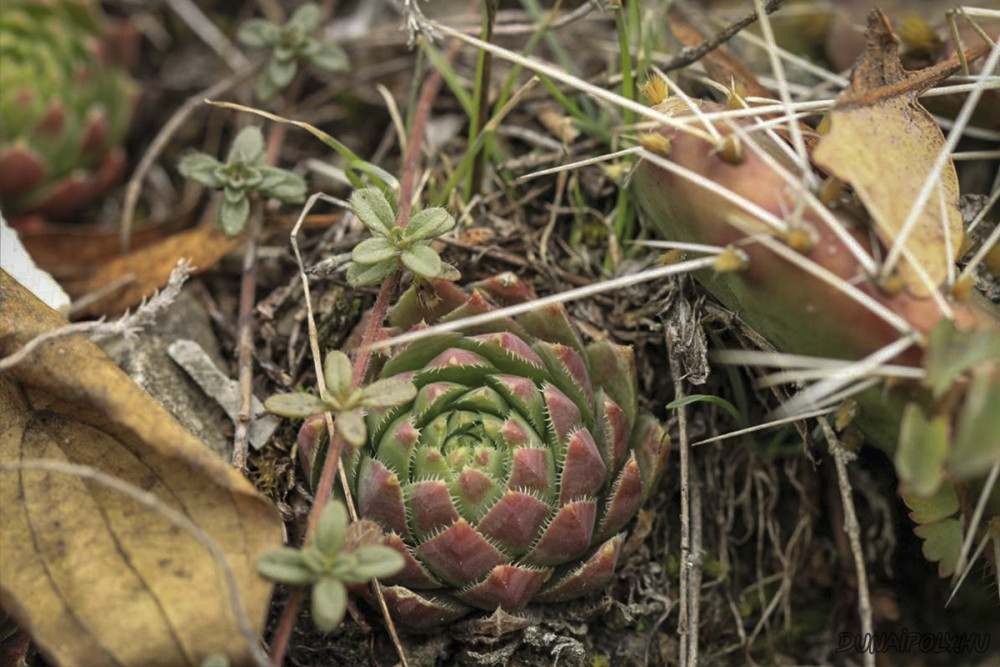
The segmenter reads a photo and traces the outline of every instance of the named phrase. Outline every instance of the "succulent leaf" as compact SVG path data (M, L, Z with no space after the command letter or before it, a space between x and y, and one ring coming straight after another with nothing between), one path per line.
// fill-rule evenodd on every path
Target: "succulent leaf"
M387 579L386 598L392 612L407 626L425 628L462 616L469 608L517 610L538 599L563 600L597 590L611 579L623 539L620 533L652 490L664 464L669 440L653 416L638 412L632 354L609 343L584 349L563 308L556 308L537 316L521 317L475 333L434 335L395 351L382 367L375 385L395 378L416 385L415 395L395 407L368 415L369 442L345 460L361 516L378 522L388 534L384 543L397 551L406 563L401 573ZM431 280L422 286L424 302L411 287L389 318L395 324L435 323L532 299L531 291L513 275L482 282L469 294L446 282ZM432 212L419 223L427 230L441 230L443 215ZM594 358L611 364L599 371L591 363ZM382 223L369 206L365 214Z

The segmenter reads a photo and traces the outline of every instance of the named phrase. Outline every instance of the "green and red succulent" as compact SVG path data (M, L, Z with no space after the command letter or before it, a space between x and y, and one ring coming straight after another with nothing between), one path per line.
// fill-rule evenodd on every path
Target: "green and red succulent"
M124 169L125 156L121 145L133 111L136 88L126 72L110 63L107 45L102 42L101 15L90 0L4 0L0 21L0 202L6 215L15 218L36 213L50 219L64 219L114 185Z
M416 398L391 408L368 411L368 444L347 454L345 463L361 517L377 521L387 533L386 543L402 553L407 563L401 573L385 580L383 589L393 615L409 627L426 628L457 619L473 609L515 611L530 603L562 601L601 589L610 581L623 544L623 529L649 494L664 466L670 442L659 422L639 408L632 350L605 340L583 346L561 305L486 324L469 334L449 333L417 340L390 356L378 376L412 382L417 388ZM404 294L390 318L400 331L461 318L533 299L532 290L511 273L474 284L469 293L445 281L431 281Z

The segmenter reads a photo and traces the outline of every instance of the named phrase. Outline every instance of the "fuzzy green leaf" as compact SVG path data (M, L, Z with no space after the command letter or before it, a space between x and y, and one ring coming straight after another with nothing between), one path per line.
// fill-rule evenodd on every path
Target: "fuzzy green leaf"
M263 156L264 146L263 136L259 127L255 126L247 126L240 131L234 140L227 158L226 162L231 164L239 160L249 164L254 164Z
M370 231L375 236L388 236L392 228L396 226L395 215L390 204L381 191L373 187L353 191L350 201L351 207L354 213L359 219Z
M919 405L912 403L906 406L900 428L899 444L895 456L895 464L901 480L915 495L926 497L934 495L944 478L944 463L948 453L948 422L944 417L938 416L932 419L927 419Z
M903 489L899 492L910 511L909 516L914 522L919 524L936 522L956 514L960 508L953 484L945 484L940 486L936 493L932 496L926 497L918 496Z
M264 102L271 100L277 93L279 89L266 74L263 74L258 77L255 87L255 96L259 101Z
M368 239L355 246L351 254L352 261L362 264L375 264L393 258L397 253L396 249L392 246L387 238L380 236L376 236Z
M959 413L956 430L954 444L949 461L949 468L956 475L962 478L967 478L986 473L992 466L1000 462L1000 382L995 381L994 374L996 369L988 365L983 365L976 370Z
M306 3L297 9L288 21L285 27L294 28L298 28L303 32L308 34L314 32L319 26L320 15L321 16L319 7L313 3Z
M344 504L336 500L327 503L320 516L313 538L314 544L326 558L332 560L342 549L346 536L348 525L348 514Z
M947 519L933 524L918 525L914 529L914 533L924 540L922 550L926 560L939 563L939 576L946 577L954 574L961 552L962 532L961 522L957 519Z
M232 202L228 195L223 201L219 209L218 220L220 226L224 233L230 236L235 236L242 232L250 212L250 204L248 198L244 194Z
M217 189L224 186L225 180L221 172L222 164L214 158L202 152L193 152L182 157L178 164L178 170L183 176L209 188Z
M265 74L276 88L280 90L290 84L298 70L298 64L295 58L284 60L275 56L269 60Z
M336 414L336 426L346 442L354 447L360 447L365 443L367 436L367 428L365 423L363 410L358 409L341 412Z
M925 385L929 387L937 399L950 388L960 375L975 367L984 361L1000 359L1000 334L994 331L968 333L957 330L952 322L944 320L933 329L928 337Z
M305 51L305 55L313 65L320 69L331 72L338 71L345 71L349 69L349 63L347 55L339 45L333 43L314 40L310 42Z
M405 563L402 555L391 547L380 545L361 546L353 552L358 564L353 568L352 575L358 579L358 583L370 581L371 579L388 577L397 573L404 567Z
M312 590L312 613L315 626L325 632L330 632L340 624L346 611L347 593L345 586L342 582L332 577L324 577L318 581Z
M350 264L347 271L347 279L350 284L355 287L362 287L378 285L391 275L398 268L397 263L394 259L371 265L354 263Z
M265 401L264 406L267 411L288 418L305 418L315 414L321 414L329 411L328 405L321 399L310 394L300 393L285 393L272 396Z
M290 585L305 585L316 581L317 575L307 564L300 550L287 547L282 547L265 553L258 559L257 566L261 575L271 580Z
M275 44L280 36L280 28L276 25L264 19L254 18L244 22L239 29L237 37L239 42L244 45L251 48L263 48Z
M405 230L405 235L407 239L414 242L434 239L455 226L456 221L445 208L428 208L415 213Z
M329 557L316 545L315 540L311 540L301 551L304 563L314 572L321 576L329 572L331 565L338 559L335 557Z
M327 390L333 394L338 395L349 391L353 385L352 372L352 366L349 358L344 352L337 350L333 350L327 354L324 363L324 379L326 384Z
M377 381L363 388L364 397L362 403L365 407L380 408L388 408L413 399L418 391L413 383L397 379L390 378Z
M442 261L441 269L436 279L439 280L453 282L457 281L461 279L461 273L451 264Z
M256 190L265 196L275 198L285 202L294 203L302 202L305 198L307 187L305 181L298 175L280 168L267 166L257 168L263 177L261 182L256 186Z
M438 254L431 247L424 245L419 245L407 249L403 251L400 257L404 265L417 275L424 278L429 279L437 278L440 274L442 270L442 263Z

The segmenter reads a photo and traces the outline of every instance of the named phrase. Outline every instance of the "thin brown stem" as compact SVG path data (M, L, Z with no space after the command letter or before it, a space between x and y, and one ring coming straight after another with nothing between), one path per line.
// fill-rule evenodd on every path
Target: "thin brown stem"
M665 73L683 68L696 62L709 53L723 45L745 28L759 19L758 13L754 11L725 27L713 36L695 47L687 46L682 49L668 62L659 67ZM769 0L765 6L765 11L769 14L779 10L783 0ZM687 2L676 2L677 7L686 14L691 15L691 9Z
M420 154L420 149L424 136L424 132L431 109L443 83L443 76L436 70L429 74L422 87L413 118L413 124L404 154L397 223L399 227L405 228L410 218L410 203L413 197ZM444 57L449 63L453 61L460 48L459 42L452 40Z
M414 119L412 131L404 156L400 203L397 221L401 228L409 222L409 202L412 198L419 160L420 147L433 103L444 80L438 71L429 74L423 85ZM355 383L360 384L366 375L371 353L371 345L382 332L385 318L399 282L398 271L382 284L367 324L358 356L354 360L352 376ZM319 516L329 499L338 469L344 442L334 425L331 415L327 413L325 417L330 442L320 480L317 487L306 533L302 540L304 544L316 526ZM288 648L295 620L302 603L302 589L295 589L289 596L282 611L271 645L271 664L277 667L282 664ZM375 592L385 616L386 623L404 667L408 662L386 608L378 583L374 582ZM310 341L317 366L318 382L323 382L314 320L310 310L308 321ZM347 503L352 520L358 519L352 503ZM453 58L457 53L457 46L453 44L446 57ZM303 274L302 279L308 303L308 281ZM296 246L296 257L300 260Z
M256 258L263 215L260 209L259 202L255 202L248 223L247 236L241 277L239 305L237 345L238 377L240 392L239 409L235 419L234 447L232 457L232 465L243 474L247 474L248 436L251 420L254 341L253 311L255 304L256 270Z

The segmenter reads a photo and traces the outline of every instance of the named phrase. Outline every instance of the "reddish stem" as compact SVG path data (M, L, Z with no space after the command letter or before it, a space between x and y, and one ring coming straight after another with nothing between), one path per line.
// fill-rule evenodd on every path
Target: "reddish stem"
M423 85L415 114L411 133L404 156L397 223L402 228L409 222L410 210L408 202L412 199L420 153L420 146L433 103L441 88L443 78L438 70L429 74ZM382 284L365 330L359 352L353 364L353 381L359 385L366 374L371 355L370 346L382 332L389 306L399 281L398 271ZM302 543L307 542L318 521L319 516L329 499L341 456L344 442L339 433L334 429L331 415L326 413L326 420L330 443L310 514L309 523ZM295 588L287 599L272 640L271 649L271 664L278 667L282 664L288 648L295 620L302 603L302 589ZM458 52L458 42L453 42L445 56L450 62Z

